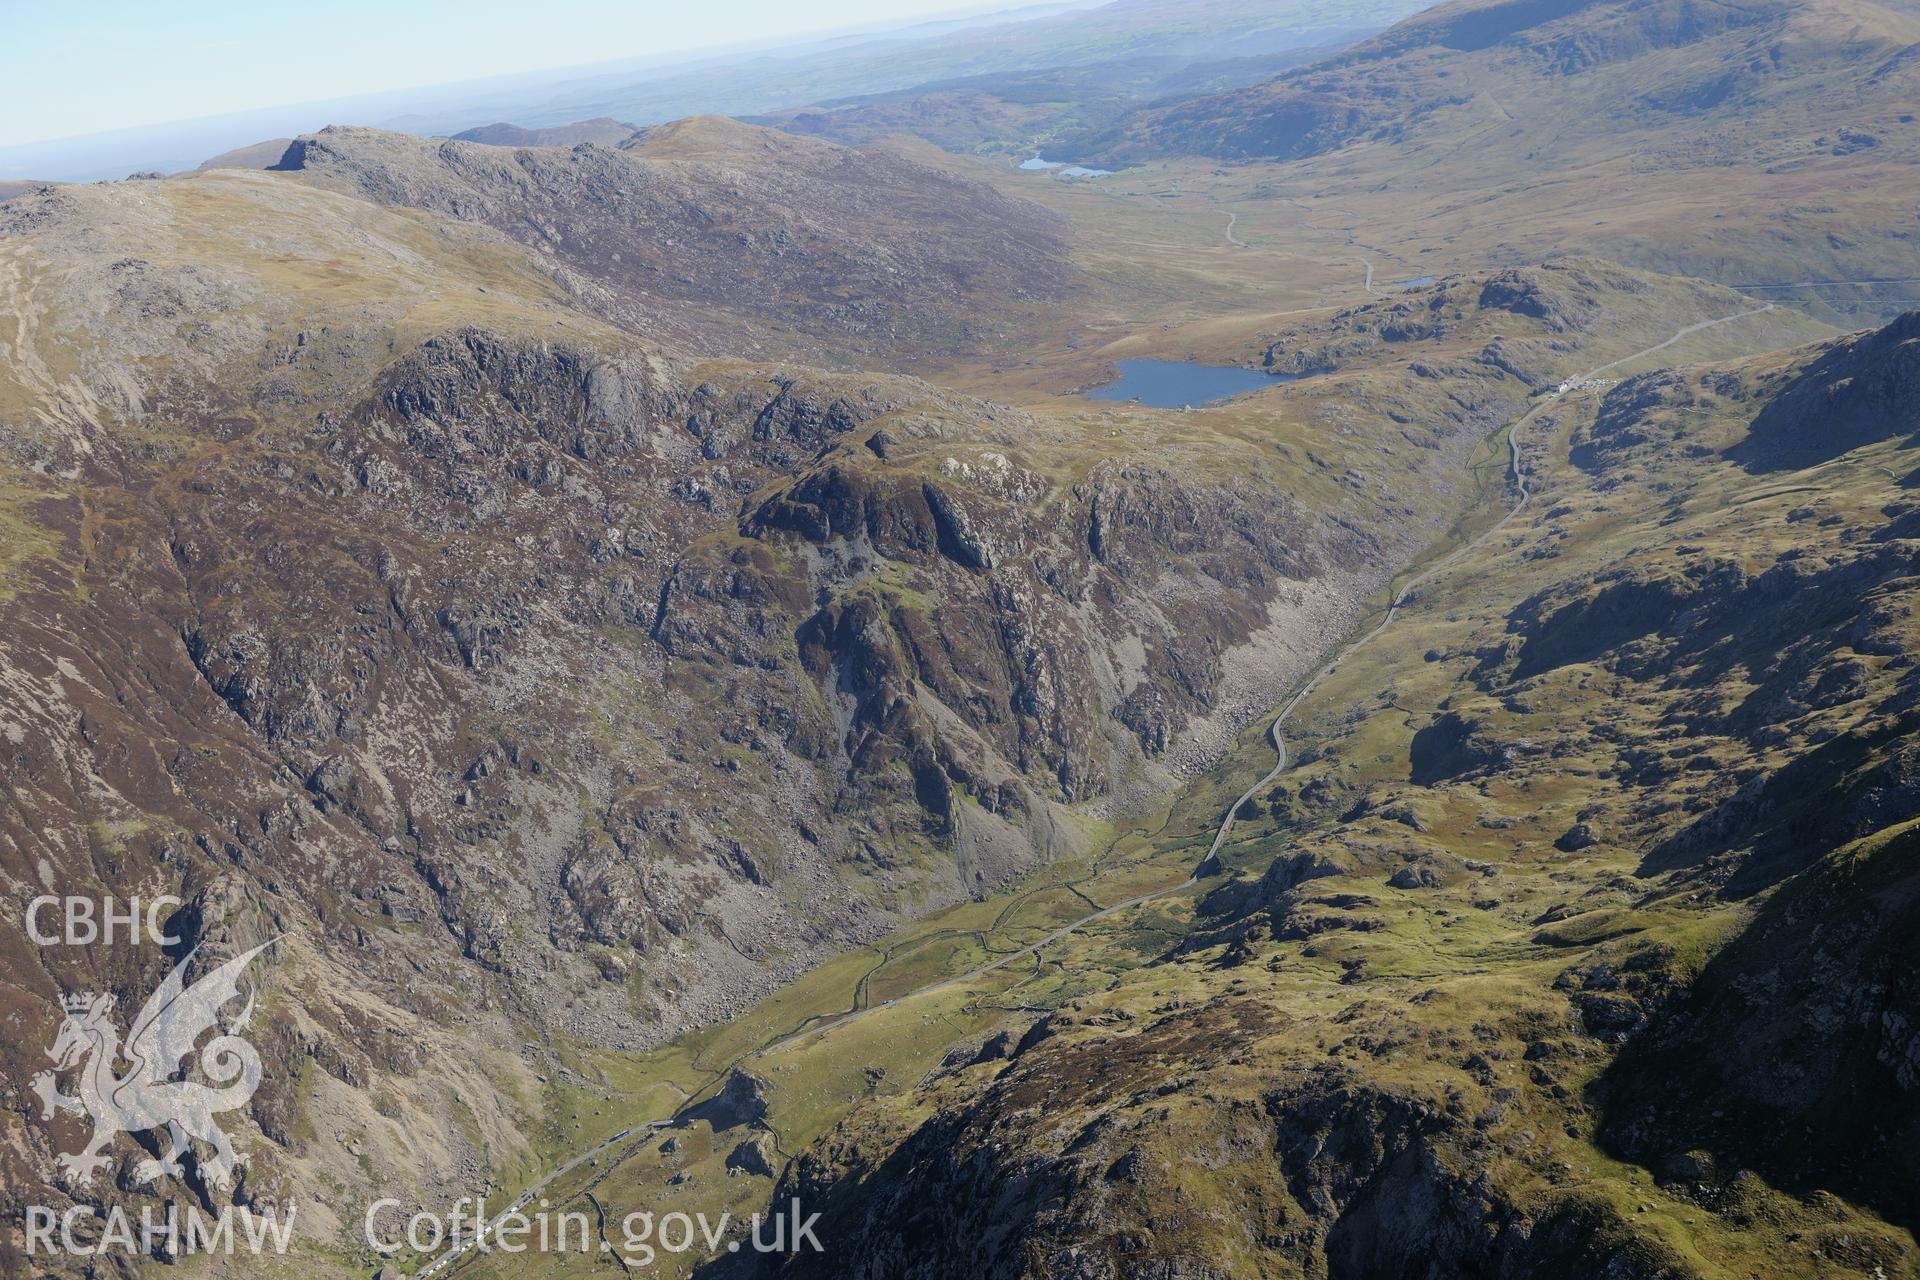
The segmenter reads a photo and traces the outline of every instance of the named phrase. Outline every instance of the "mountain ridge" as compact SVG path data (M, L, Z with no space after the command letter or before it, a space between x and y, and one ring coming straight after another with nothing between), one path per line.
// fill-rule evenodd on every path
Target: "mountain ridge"
M280 167L303 180L383 204L418 208L493 228L543 254L602 291L615 322L643 329L658 312L705 336L698 345L750 352L796 349L819 358L882 355L939 330L961 345L989 341L993 326L1019 319L1022 307L1061 299L1075 286L1066 259L1068 228L1057 216L979 184L899 160L711 117L646 130L621 147L505 148L341 127L295 140Z

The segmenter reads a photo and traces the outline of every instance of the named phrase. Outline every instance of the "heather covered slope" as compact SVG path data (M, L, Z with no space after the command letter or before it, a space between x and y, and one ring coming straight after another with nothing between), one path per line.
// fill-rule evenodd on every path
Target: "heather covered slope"
M1344 658L1287 723L1295 765L1246 807L1215 878L1049 945L1037 960L783 1044L751 1063L773 1104L766 1120L792 1158L772 1195L831 1206L821 1232L843 1255L806 1273L950 1276L990 1275L1912 1275L1916 1266L1906 1139L1915 1126L1911 828L1920 814L1914 759L1916 530L1904 416L1869 434L1808 413L1802 431L1843 446L1804 466L1754 473L1739 460L1756 427L1810 373L1914 361L1904 321L1888 332L1744 361L1650 373L1544 402L1522 442L1533 499L1521 515L1420 586L1392 626ZM821 1098L842 1055L895 1053L850 1106ZM1203 802L1161 831L1205 849ZM958 1023L950 1042L909 1054L905 1038Z
M988 186L898 159L710 117L659 126L620 146L500 147L337 127L295 141L281 165L308 182L385 205L421 209L494 228L578 276L584 305L629 329L670 326L694 349L848 364L861 358L907 364L933 349L956 354L1000 343L1005 332L1033 322L1036 307L1064 300L1073 287L1066 222L1034 205L1002 195Z

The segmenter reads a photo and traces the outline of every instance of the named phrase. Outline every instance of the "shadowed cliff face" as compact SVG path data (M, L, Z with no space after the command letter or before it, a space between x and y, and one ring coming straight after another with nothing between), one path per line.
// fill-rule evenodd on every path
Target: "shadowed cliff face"
M1738 1201L1745 1169L1801 1195L1836 1194L1859 1201L1911 1230L1915 1187L1920 1178L1913 1153L1920 1120L1911 1098L1920 1078L1920 1009L1915 1008L1915 932L1920 885L1913 863L1916 841L1910 819L1894 837L1839 850L1782 889L1701 973L1684 996L1667 1003L1595 1085L1608 1146L1710 1201ZM1896 767L1912 793L1916 770L1910 745Z
M1910 439L1920 428L1920 312L1909 312L1888 327L1861 335L1823 355L1772 396L1753 423L1748 437L1728 454L1753 471L1781 470L1823 462L1869 442L1904 433Z

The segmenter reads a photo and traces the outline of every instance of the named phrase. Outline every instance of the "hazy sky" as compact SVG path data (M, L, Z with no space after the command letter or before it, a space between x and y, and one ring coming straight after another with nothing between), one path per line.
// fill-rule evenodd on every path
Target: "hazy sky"
M332 0L300 5L261 0L0 0L0 145L504 74L673 52L862 25L893 25L929 15L990 7L965 0L496 0Z

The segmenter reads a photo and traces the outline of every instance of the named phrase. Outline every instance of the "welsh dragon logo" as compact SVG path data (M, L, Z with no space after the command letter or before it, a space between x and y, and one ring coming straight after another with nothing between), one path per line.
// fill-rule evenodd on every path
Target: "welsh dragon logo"
M35 1076L32 1087L43 1104L42 1120L50 1120L58 1109L90 1116L96 1131L83 1151L57 1155L62 1169L83 1187L110 1158L105 1154L117 1133L167 1129L170 1147L160 1158L143 1161L135 1171L136 1182L145 1183L182 1172L181 1160L196 1139L214 1148L215 1158L199 1166L203 1183L224 1189L242 1160L213 1116L246 1105L262 1079L258 1053L241 1035L255 1009L252 995L233 1022L220 1026L220 1008L240 996L240 975L272 940L224 963L189 988L184 981L198 948L176 967L140 1010L123 1044L113 1019L114 995L87 993L64 998L65 1017L48 1056L56 1066ZM196 1041L209 1029L219 1032L198 1051L199 1068L216 1087L175 1077L194 1052ZM61 1093L56 1075L79 1067L78 1096ZM120 1059L131 1065L123 1076L114 1073Z

